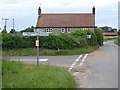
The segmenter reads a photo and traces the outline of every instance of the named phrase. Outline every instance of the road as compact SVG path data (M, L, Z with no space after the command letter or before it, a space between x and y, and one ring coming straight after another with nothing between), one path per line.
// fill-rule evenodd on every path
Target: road
M41 64L48 64L61 67L68 68L69 68L72 63L74 62L77 57L79 57L79 55L73 55L69 56L41 56L38 58L43 59L48 59L48 62L39 62L39 66ZM36 64L37 62L36 56L18 56L20 57L16 56L18 57L11 57L12 60L19 60L25 63L30 64Z
M86 58L85 57L86 55L80 55L62 56L45 56L39 57L43 59L48 59L48 62L40 62L40 64L48 64L63 67L68 69L69 70L72 65L72 68L70 72L75 76L76 80L78 85L76 86L79 88L118 88L118 46L113 43L112 41L107 41L109 42L105 42L104 45L94 52L89 54L88 55ZM36 57L34 56L27 56L23 57L11 57L11 58L16 60L17 59L26 63L32 64L36 64ZM80 65L82 61L83 60L82 66L80 66ZM85 61L83 59L84 59L85 58Z
M79 66L78 70L79 68L81 69L85 69L79 72L81 73L77 75L76 78L78 83L78 87L83 88L118 88L118 46L116 45L111 41L108 42L105 42L104 46L103 46L94 52L90 54L89 55L85 61L83 66L80 68Z

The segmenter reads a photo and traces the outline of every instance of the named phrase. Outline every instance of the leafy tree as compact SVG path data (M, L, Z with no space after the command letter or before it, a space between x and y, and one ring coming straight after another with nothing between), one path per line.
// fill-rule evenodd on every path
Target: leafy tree
M11 29L10 33L12 34L16 34L16 33L15 29Z
M2 33L7 33L6 28L6 26L4 26L4 30L3 28Z
M120 36L120 28L118 31L118 35Z
M20 33L25 32L34 32L35 27L34 26L30 26L32 27L29 27L24 30L20 31Z
M103 30L100 28L96 28L95 32L97 39L97 43L102 46L103 44Z

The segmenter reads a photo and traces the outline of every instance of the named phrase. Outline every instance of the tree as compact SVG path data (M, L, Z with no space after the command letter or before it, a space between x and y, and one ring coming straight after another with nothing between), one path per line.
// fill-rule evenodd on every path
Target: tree
M25 32L34 32L35 27L33 26L29 27L27 29L20 31L20 33Z
M120 28L118 31L118 35L120 36Z
M95 33L97 37L97 43L102 46L103 44L103 30L100 28L96 28Z
M6 26L4 26L4 30L3 28L2 33L7 33L6 28Z
M15 29L11 29L10 33L12 34L16 34L16 33Z

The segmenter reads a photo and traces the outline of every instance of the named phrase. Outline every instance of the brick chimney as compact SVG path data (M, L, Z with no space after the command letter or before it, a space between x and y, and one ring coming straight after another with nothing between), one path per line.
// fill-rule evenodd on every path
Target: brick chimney
M95 15L95 6L93 6L92 10L92 14Z
M38 15L41 16L41 8L39 6L38 11Z

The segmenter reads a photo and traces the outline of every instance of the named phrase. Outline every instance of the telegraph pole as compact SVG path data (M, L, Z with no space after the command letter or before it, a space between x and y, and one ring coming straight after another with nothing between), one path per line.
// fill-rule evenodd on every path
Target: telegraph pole
M13 19L13 30L14 28L14 17Z
M7 24L7 20L10 20L6 18L3 18L1 19L5 21L4 29L6 30Z

